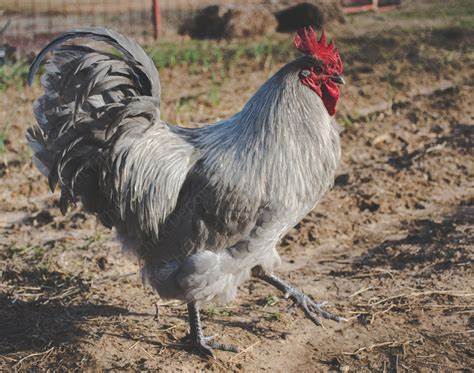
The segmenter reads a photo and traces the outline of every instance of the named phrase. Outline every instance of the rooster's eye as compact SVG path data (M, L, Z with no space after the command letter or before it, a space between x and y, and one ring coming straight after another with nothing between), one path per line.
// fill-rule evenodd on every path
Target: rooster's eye
M320 66L315 66L314 69L317 74L323 73L322 72L322 67Z
M301 72L301 76L305 78L310 76L311 74L311 72L310 71L305 69L306 70L302 70Z

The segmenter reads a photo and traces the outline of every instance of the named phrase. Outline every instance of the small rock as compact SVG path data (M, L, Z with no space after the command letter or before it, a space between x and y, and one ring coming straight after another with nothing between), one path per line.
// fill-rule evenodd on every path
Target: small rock
M102 256L96 259L96 262L98 266L101 270L105 270L107 266L108 262L106 258Z
M339 175L335 178L334 185L337 186L341 187L347 185L349 182L350 177L348 173L344 173Z

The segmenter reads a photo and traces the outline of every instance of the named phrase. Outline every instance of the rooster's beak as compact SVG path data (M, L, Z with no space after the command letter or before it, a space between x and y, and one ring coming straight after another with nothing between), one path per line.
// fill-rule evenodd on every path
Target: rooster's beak
M334 82L338 84L345 84L345 81L342 76L338 75L334 75L336 76L332 76L331 79Z

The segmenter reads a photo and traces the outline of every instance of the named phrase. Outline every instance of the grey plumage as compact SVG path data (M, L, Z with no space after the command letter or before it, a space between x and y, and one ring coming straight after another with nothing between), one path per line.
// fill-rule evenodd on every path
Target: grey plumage
M263 85L239 113L227 120L195 129L190 129L168 124L160 119L160 87L158 73L151 60L136 43L114 32L100 28L73 30L52 41L35 59L29 75L30 83L47 51L53 50L54 54L42 78L45 94L36 101L34 110L38 125L30 129L27 134L37 166L48 178L52 190L58 183L61 189L61 208L64 212L69 202L81 201L87 211L96 214L106 226L115 228L125 247L140 259L144 278L164 297L200 303L213 300L228 301L234 297L238 286L249 277L252 268L258 266L270 272L281 261L275 247L280 238L313 208L332 184L340 156L339 131L319 97L297 79L299 71L312 61L302 57L286 65ZM122 57L78 45L62 46L63 42L80 37L88 37L108 43L120 51Z

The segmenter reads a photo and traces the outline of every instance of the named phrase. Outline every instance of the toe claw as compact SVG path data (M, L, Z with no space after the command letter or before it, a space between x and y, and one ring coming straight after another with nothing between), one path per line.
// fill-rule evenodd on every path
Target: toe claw
M205 356L207 357L214 358L214 354L211 347L206 344L203 343L198 346L197 347L199 351L200 352Z
M305 312L308 318L311 318L309 319L318 326L322 326L322 324L320 320L314 313L310 312Z

